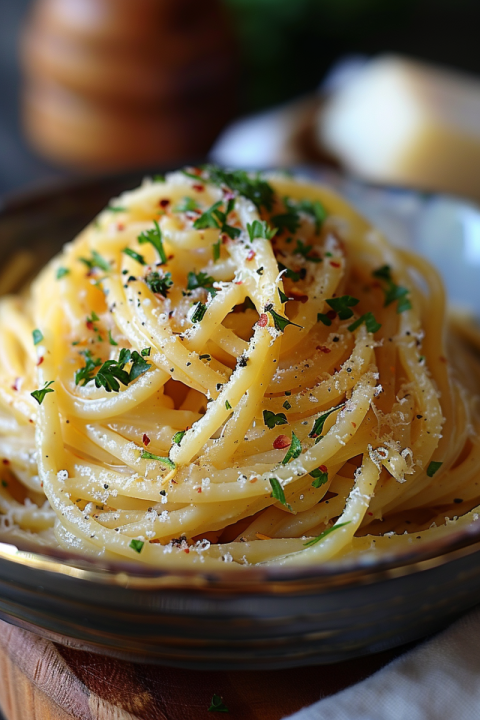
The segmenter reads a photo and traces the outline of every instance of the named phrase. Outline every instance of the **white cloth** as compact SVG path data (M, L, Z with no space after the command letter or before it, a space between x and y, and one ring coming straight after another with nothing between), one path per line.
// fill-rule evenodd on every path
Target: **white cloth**
M476 720L480 718L480 608L477 608L445 631L397 659L365 680L290 716L287 720Z

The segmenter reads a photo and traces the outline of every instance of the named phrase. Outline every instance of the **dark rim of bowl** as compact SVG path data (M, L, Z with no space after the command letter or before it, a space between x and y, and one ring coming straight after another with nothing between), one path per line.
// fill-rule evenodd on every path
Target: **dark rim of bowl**
M302 565L300 561L296 567L260 565L232 569L226 564L215 571L192 568L161 569L124 560L107 561L91 559L62 549L45 547L40 552L37 546L26 541L16 544L9 544L7 534L0 540L0 560L62 576L68 576L102 584L127 585L138 590L182 585L201 588L206 584L244 592L257 592L261 583L274 584L319 580L325 586L374 582L386 577L394 577L413 574L480 551L480 519L476 519L466 527L415 547L414 542L408 547L393 551L369 551L360 556L328 561L321 565ZM10 194L0 201L0 225L5 216L26 210L33 205L68 194L114 186L121 192L138 183L144 177L149 177L159 172L170 172L170 167L144 170L134 169L126 172L66 179L58 178ZM426 199L437 193L429 194L404 187L365 185L379 190L417 193Z

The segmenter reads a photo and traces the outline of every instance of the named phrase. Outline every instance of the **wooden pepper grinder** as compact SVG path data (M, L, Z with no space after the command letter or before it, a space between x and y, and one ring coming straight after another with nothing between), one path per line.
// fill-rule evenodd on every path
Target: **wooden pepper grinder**
M177 162L203 155L234 112L237 88L235 44L227 17L220 0L36 0L26 25L20 47L24 71L23 115L26 134L35 148L50 160L71 166L100 169L116 169Z

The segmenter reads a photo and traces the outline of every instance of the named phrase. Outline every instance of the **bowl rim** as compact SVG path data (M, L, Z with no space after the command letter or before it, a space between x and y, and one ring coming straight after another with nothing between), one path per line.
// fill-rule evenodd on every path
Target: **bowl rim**
M395 551L382 552L380 557L369 551L360 557L329 561L321 565L300 564L292 567L261 565L230 568L227 562L214 570L202 570L201 566L193 568L162 569L126 560L105 560L89 558L57 548L46 547L39 551L38 546L25 540L10 544L6 533L0 541L0 563L8 562L33 571L41 571L58 576L78 579L105 586L112 585L144 590L183 586L202 588L210 586L242 593L264 591L268 585L307 583L329 587L336 585L353 585L379 581L385 577L397 577L414 574L480 551L480 518L476 518L469 525L423 544L419 547L411 546ZM12 213L24 211L34 204L57 199L64 195L114 185L128 189L128 185L159 172L171 172L170 166L153 169L134 168L126 171L66 178L56 177L10 193L0 199L0 223ZM440 193L430 193L412 188L367 183L354 179L358 185L386 192L397 191L411 193L425 203L433 197L448 197L460 203L466 199ZM332 174L332 168L319 166L298 167L299 174L306 172ZM334 171L341 179L342 173Z

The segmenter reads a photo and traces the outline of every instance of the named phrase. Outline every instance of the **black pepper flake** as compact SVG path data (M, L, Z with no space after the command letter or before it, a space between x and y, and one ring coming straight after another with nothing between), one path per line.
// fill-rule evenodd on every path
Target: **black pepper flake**
M186 365L187 367L191 366L192 363L190 361L186 363Z
M454 503L459 504L463 502L463 499L459 498L454 498Z
M160 493L160 495L165 496L166 496L166 492L165 490L161 490Z
M339 342L340 338L337 336L336 335L333 339L333 342Z
M242 355L241 357L237 358L237 366L240 367L246 367L247 365L248 360Z
M108 489L109 487L109 485L108 484L104 484L104 489Z
M223 387L223 383L217 383L216 386L216 390L219 391Z

